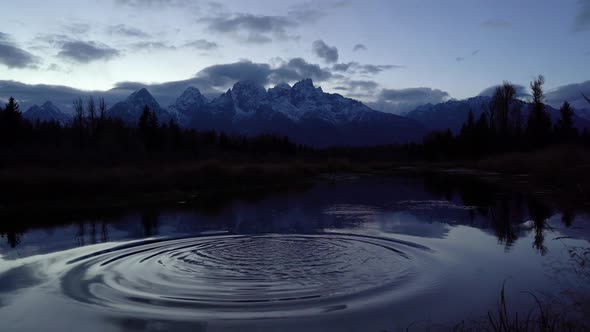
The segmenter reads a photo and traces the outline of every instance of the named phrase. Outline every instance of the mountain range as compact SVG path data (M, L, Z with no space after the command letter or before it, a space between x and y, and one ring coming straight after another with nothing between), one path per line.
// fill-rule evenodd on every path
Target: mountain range
M479 96L463 100L451 100L443 103L435 104L427 104L419 107L412 111L402 114L421 123L430 130L442 130L451 129L454 133L458 133L468 117L469 112L472 111L476 120L486 111L489 115L492 98L488 96ZM529 104L521 100L517 99L512 103L511 108L512 115L516 110L520 110L522 123L526 124L530 107ZM580 130L586 128L590 129L590 120L574 114L574 125ZM560 118L560 111L548 105L545 105L545 110L550 116L554 124Z
M250 81L238 81L231 89L215 98L207 98L197 88L189 87L167 108L162 107L147 89L143 88L131 94L124 100L113 105L108 111L109 116L119 118L131 125L136 125L145 105L155 112L162 124L174 119L181 127L203 130L214 130L233 134L254 135L269 133L284 135L299 143L320 147L340 145L352 146L419 142L428 131L450 129L457 133L467 118L469 111L473 111L476 118L489 109L492 97L480 96L462 100L452 100L438 104L429 104L421 106L403 116L377 111L356 100L344 97L338 94L325 93L320 87L316 87L308 78L291 86L283 83L269 89ZM61 111L49 101L39 107L35 105L24 113L24 117L33 121L55 120L63 124L70 120L71 116ZM512 106L521 110L523 123L525 123L529 108L526 102L518 100ZM590 120L575 116L575 123L578 128L590 128ZM547 105L546 109L554 122L559 116L559 111Z
M63 125L67 124L72 118L69 114L63 112L56 106L50 101L46 101L42 106L34 105L30 107L27 111L23 113L23 117L28 120L34 122L56 121Z

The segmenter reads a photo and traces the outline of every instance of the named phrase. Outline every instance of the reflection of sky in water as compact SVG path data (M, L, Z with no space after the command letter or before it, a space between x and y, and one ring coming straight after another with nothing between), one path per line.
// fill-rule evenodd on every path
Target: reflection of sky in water
M343 183L319 184L305 192L286 192L251 201L230 201L220 209L210 211L183 205L176 208L142 210L109 217L78 220L63 226L2 231L0 242L0 295L11 293L11 297L0 296L1 319L11 315L18 316L19 310L28 306L33 310L46 301L51 304L51 297L43 295L41 299L26 290L58 275L65 267L64 260L111 246L115 242L153 238L221 233L230 235L253 234L319 234L325 231L400 240L429 247L433 252L414 258L413 264L420 272L413 282L420 290L399 303L394 300L377 308L356 311L346 319L334 312L312 319L286 323L275 322L262 326L261 330L286 329L336 330L349 326L374 326L376 331L391 327L397 317L407 323L414 319L430 318L454 322L482 315L495 306L500 288L505 281L510 301L515 308L530 308L531 298L522 294L529 291L551 295L564 302L572 300L588 303L590 272L579 257L589 257L590 222L586 215L564 212L522 194L495 194L489 186L478 192L472 185L466 189L450 184L424 183L420 180L367 178ZM155 319L149 323L135 317L109 317L108 321L118 327L142 329L147 325L186 328L183 324ZM94 322L93 328L109 330L102 319L91 312L81 311L79 315ZM228 325L200 321L201 330L224 330ZM65 303L63 308L50 310L56 315L78 310ZM270 248L266 257L280 250Z

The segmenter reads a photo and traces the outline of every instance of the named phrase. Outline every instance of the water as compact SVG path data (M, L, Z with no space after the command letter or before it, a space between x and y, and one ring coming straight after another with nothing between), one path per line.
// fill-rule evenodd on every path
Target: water
M40 217L18 219L0 227L0 331L168 331L397 331L448 330L461 321L481 320L497 306L500 291L505 284L510 310L526 312L535 306L529 291L548 303L553 303L573 315L583 315L588 308L590 271L585 265L590 248L589 219L580 207L561 206L551 199L540 199L526 193L507 192L490 185L454 178L348 178L320 183L304 189L263 194L238 199L180 202L176 205L121 211L104 211L75 216L46 214L41 224Z

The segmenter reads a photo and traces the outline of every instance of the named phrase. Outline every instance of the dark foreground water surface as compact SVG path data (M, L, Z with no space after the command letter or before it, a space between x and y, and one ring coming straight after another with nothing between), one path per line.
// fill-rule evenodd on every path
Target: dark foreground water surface
M528 312L535 305L533 295L570 315L584 317L590 301L590 268L586 267L586 258L590 258L590 221L580 208L538 200L528 193L503 192L492 186L454 178L396 178L350 177L317 184L304 189L237 199L180 202L174 207L150 207L133 211L105 211L87 216L49 215L32 220L3 220L0 227L0 331L400 331L447 330L461 322L483 320L489 310L495 310L504 283L510 311Z

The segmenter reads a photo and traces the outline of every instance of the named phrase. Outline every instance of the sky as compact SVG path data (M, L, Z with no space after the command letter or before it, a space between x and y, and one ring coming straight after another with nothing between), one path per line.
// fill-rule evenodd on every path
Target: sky
M553 99L579 98L578 90L590 91L590 0L326 0L322 1L264 0L191 1L187 0L0 0L4 13L0 30L0 98L5 99L8 94L20 94L30 99L43 83L43 99L50 90L54 93L84 91L119 91L121 95L145 85L167 104L189 84L211 95L225 90L238 80L250 79L269 87L282 82L292 83L309 77L326 91L361 100L380 110L401 113L421 104L472 97L505 80L525 87L538 74L546 76L546 90L554 93Z

